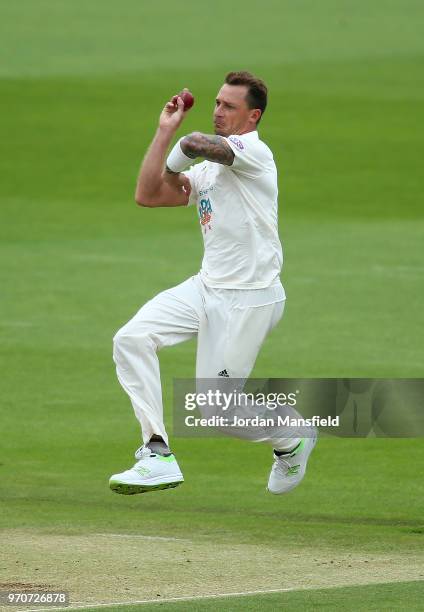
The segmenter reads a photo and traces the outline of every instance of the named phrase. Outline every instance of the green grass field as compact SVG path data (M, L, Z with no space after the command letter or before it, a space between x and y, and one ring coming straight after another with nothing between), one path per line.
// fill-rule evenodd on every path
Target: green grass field
M270 87L269 107L261 124L261 135L273 151L280 171L280 230L285 252L283 281L288 297L284 319L265 344L252 374L259 377L423 377L423 262L422 161L424 152L423 103L423 38L419 34L424 8L417 0L345 1L254 1L162 3L44 0L13 3L0 0L0 36L4 50L0 71L0 204L1 294L0 307L1 395L1 544L6 554L0 565L0 588L45 588L69 590L73 607L118 603L114 609L207 610L283 610L296 606L304 610L419 610L423 595L422 516L424 449L421 439L320 439L303 485L286 497L274 497L264 492L272 456L268 448L228 439L172 440L187 482L179 489L129 498L112 494L106 485L110 474L130 466L140 433L128 401L116 381L111 354L111 337L148 298L199 271L202 247L195 210L138 208L133 201L135 177L164 102L184 85L192 89L197 101L182 130L210 132L214 97L228 69L250 69L263 77ZM163 389L169 427L173 378L194 376L195 343L191 342L161 352ZM200 599L207 595L246 594L228 598Z

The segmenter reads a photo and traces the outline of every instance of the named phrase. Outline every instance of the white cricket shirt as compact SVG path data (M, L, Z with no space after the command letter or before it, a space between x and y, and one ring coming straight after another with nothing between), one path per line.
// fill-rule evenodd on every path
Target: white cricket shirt
M277 172L272 153L266 144L260 140L256 130L245 134L229 136L226 140L235 154L233 164L229 166L209 161L204 161L191 167L184 173L189 177L192 189L188 205L197 205L204 246L204 254L200 275L206 285L217 288L240 289L260 289L272 286L281 287L279 299L285 299L279 278L283 259L281 245L278 234L278 195Z

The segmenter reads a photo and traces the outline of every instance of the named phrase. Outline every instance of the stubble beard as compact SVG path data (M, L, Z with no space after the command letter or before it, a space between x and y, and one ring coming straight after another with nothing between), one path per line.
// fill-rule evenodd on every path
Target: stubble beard
M216 127L215 126L214 131L215 135L220 135L218 136L226 137L230 135L231 134L227 133L228 132L224 130Z

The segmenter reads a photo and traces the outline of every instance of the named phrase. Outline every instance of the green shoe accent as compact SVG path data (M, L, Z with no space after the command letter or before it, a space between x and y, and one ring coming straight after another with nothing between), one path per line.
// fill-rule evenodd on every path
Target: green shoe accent
M299 472L300 464L294 466L291 466L289 469L288 467L287 474L290 475L294 475L298 473Z
M151 473L151 470L147 468L143 467L138 467L133 469L140 474L142 476L147 475Z
M145 485L135 485L127 484L116 481L110 481L109 485L111 490L119 494L130 495L139 494L156 490L162 490L170 488L174 488L181 484L184 481L179 481L175 482L158 484L149 486Z
M295 456L298 452L302 451L305 445L305 439L301 439L301 440L297 446L291 451L277 451L282 453L284 454L279 454L276 456L281 457L291 457Z
M156 458L162 461L170 463L175 461L175 458L173 454L166 456L164 456L157 453Z
M294 456L304 448L305 444L305 439L301 439L301 441L294 451L292 452L290 456Z

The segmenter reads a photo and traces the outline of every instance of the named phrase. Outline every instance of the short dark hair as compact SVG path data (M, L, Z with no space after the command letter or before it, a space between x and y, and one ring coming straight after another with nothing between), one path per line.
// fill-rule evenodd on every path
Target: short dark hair
M258 124L267 106L267 97L268 91L264 82L253 74L247 71L239 71L237 72L229 72L225 78L225 83L231 85L243 85L247 87L246 101L250 109L255 109L257 108L261 110L261 116L257 122Z

